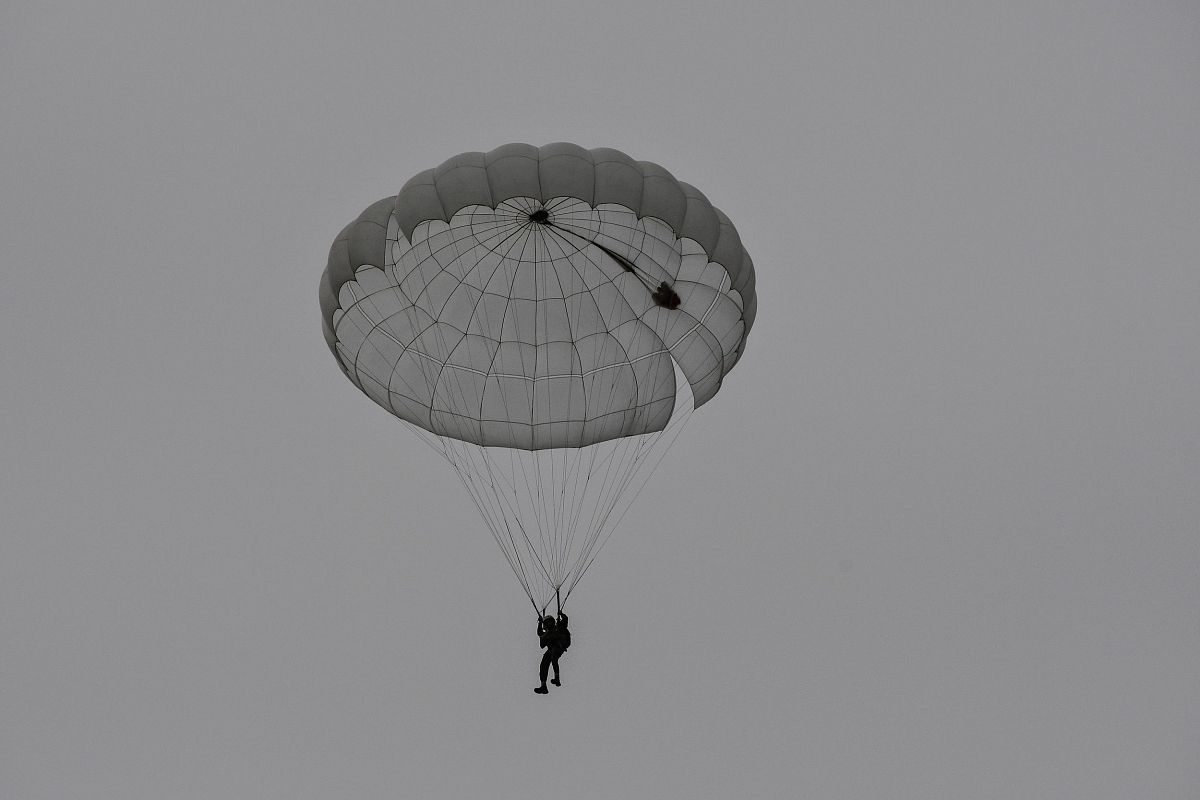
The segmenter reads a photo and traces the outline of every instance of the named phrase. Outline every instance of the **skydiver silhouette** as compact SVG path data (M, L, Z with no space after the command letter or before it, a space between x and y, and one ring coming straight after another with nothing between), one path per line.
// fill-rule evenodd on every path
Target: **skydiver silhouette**
M547 677L550 667L553 667L554 678L550 682L557 686L561 686L560 677L559 658L570 645L571 640L568 625L568 617L559 610L557 620L553 616L539 617L538 627L539 645L546 650L541 660L539 673L541 685L533 691L539 694L548 694Z

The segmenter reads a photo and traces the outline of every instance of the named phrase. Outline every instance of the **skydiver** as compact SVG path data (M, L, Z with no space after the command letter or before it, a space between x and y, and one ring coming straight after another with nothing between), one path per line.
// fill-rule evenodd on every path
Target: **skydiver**
M553 667L554 677L550 682L557 686L561 686L560 678L559 659L571 643L570 633L568 627L568 617L559 610L557 621L553 616L539 617L538 632L540 647L546 649L540 664L540 675L541 685L534 689L535 693L548 694L547 677L550 667Z

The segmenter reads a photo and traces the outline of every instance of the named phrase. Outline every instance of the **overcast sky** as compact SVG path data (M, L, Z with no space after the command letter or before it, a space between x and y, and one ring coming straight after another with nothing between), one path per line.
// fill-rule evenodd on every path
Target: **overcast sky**
M969 798L1192 799L1200 786L1200 8L1191 2L848 3L492 3L6 3L0 14L0 532L0 794L7 800L161 800L381 798ZM756 264L760 310L744 356L713 401L700 409L571 601L574 646L563 660L564 688L534 696L538 653L531 609L451 469L342 377L321 336L316 284L335 234L365 207L451 155L512 142L566 141L654 160L701 190L735 221Z

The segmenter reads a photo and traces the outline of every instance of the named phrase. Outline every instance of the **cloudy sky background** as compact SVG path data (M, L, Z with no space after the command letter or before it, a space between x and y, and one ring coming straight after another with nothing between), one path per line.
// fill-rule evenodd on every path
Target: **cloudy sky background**
M1200 783L1200 224L1200 8L1191 2L920 2L893 9L837 3L334 3L8 3L0 13L0 237L5 273L0 322L0 794L13 800L394 797L1101 798L1194 798ZM315 286L339 228L415 173L461 151L562 140L621 149L698 186L736 222L759 272L760 312L745 355L713 402L699 411L572 600L574 646L563 662L565 687L537 698L533 613L450 468L342 378L321 337Z

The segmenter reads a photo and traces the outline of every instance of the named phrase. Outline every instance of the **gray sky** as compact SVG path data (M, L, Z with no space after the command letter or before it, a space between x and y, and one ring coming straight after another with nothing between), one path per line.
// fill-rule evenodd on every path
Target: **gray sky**
M1193 3L918 3L888 11L843 1L821 3L396 4L203 3L8 3L0 14L0 237L7 281L0 297L0 794L12 800L393 797L1195 798L1200 782L1200 356L1200 11ZM528 604L450 468L342 378L321 337L316 287L332 237L368 204L456 152L562 140L621 149L694 183L734 219L757 265L760 310L743 360L692 422L575 596L563 689L535 697L537 651Z

